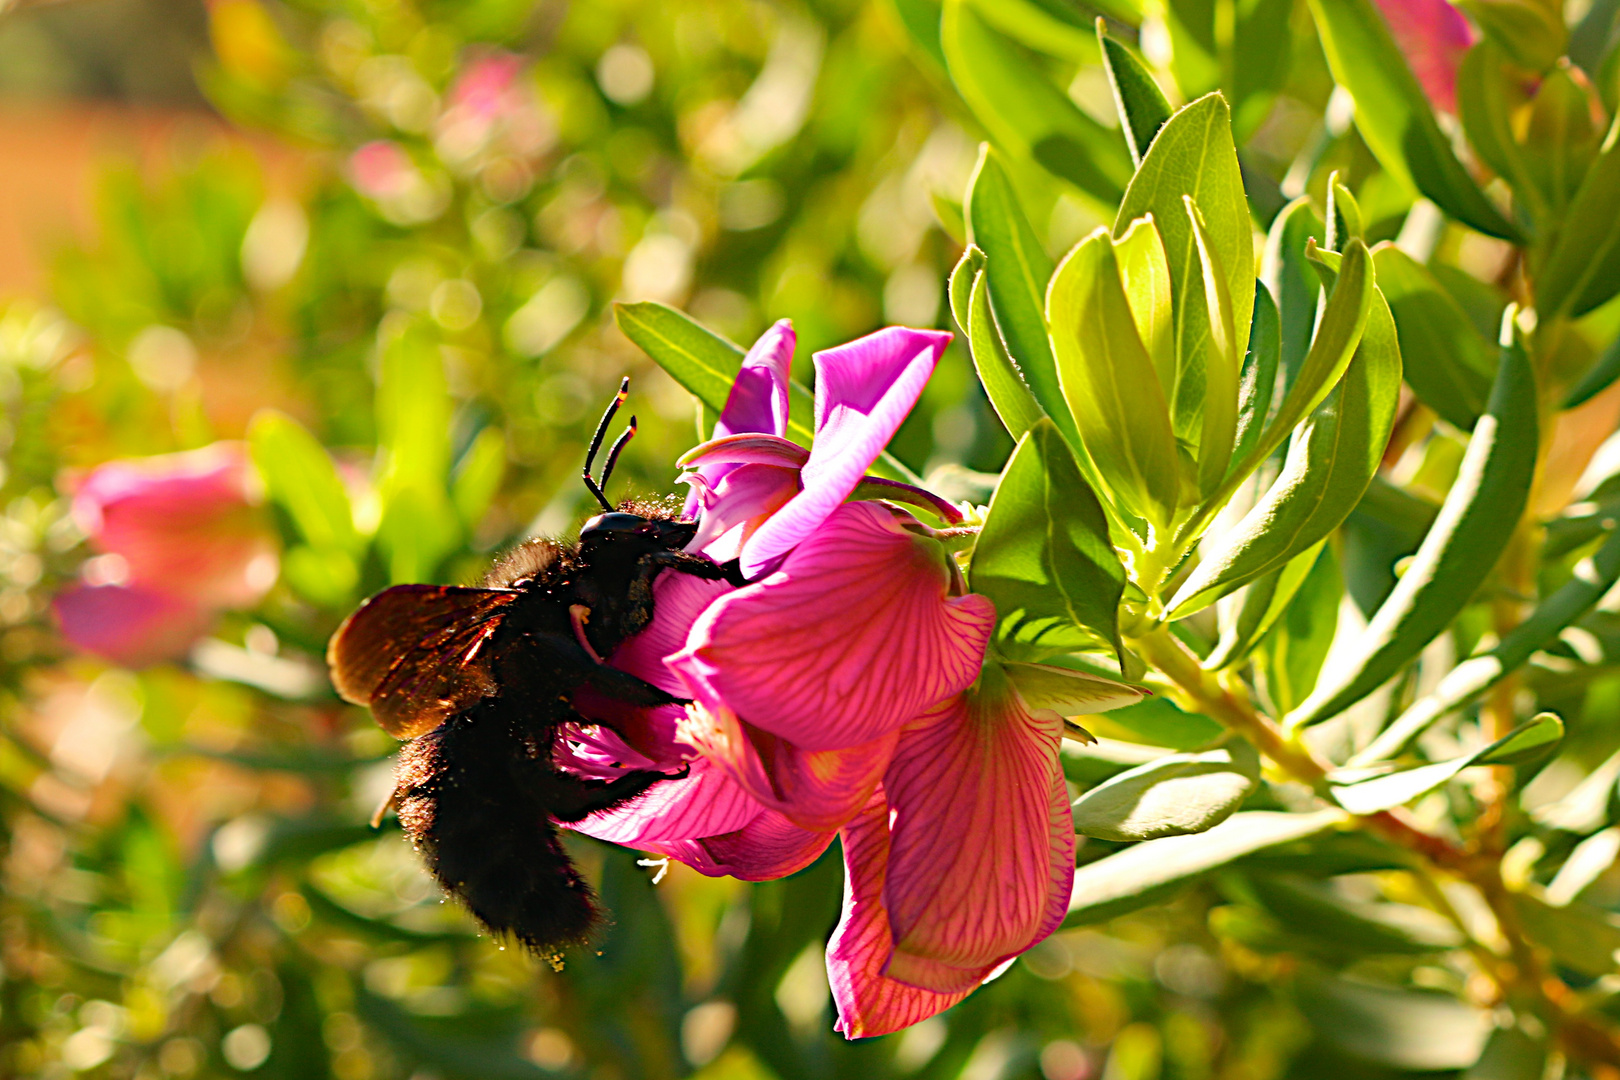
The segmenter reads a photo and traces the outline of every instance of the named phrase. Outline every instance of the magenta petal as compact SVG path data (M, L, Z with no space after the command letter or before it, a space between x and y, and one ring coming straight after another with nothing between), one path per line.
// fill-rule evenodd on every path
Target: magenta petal
M842 917L827 947L827 972L838 1015L836 1028L851 1039L888 1034L934 1016L964 999L972 988L943 993L919 988L884 975L893 947L893 935L883 901L889 857L888 807L881 793L841 832L847 874Z
M694 624L687 649L667 660L711 713L728 709L750 723L807 750L829 750L868 742L890 733L935 702L954 696L975 681L995 619L993 604L981 595L948 596L947 554L937 542L902 528L894 512L876 503L850 503L839 506L820 529L792 553L777 573L717 599Z
M593 815L572 828L599 839L637 848L648 842L673 841L737 832L758 817L763 809L718 766L700 757L690 763L690 772L685 778L668 780L657 784L629 805Z
M795 469L802 468L809 459L810 451L789 440L775 435L756 433L740 433L714 438L689 450L678 459L677 464L684 467L701 467L719 464L762 464Z
M891 732L864 743L832 749L806 750L739 719L723 706L715 712L695 707L681 733L711 761L720 765L757 803L781 814L800 827L812 831L836 831L861 809L879 784L899 734Z
M693 512L699 519L698 533L687 546L688 550L703 553L720 563L737 557L740 549L756 528L799 491L798 470L762 464L732 465L716 482L706 482L699 473L683 478L694 484Z
M213 613L188 598L141 586L90 586L76 583L56 595L52 603L63 636L76 647L126 667L137 668L184 657L213 621Z
M746 545L740 562L745 575L752 576L807 537L855 488L912 409L952 337L948 332L889 327L851 343L814 354L817 373L815 441L802 475L803 491L762 526Z
M730 876L749 881L773 880L801 870L815 860L831 842L837 832L814 832L800 828L778 813L768 810L759 813L748 825L734 832L692 840L635 845L673 858L708 876Z
M787 430L789 371L796 342L796 335L790 319L781 319L765 331L746 354L715 428L715 438L741 432L761 432L784 436Z
M1447 0L1378 0L1378 5L1389 25L1394 39L1433 105L1454 115L1457 111L1456 86L1460 62L1475 40L1473 31L1463 14Z
M667 572L659 575L653 582L654 616L648 626L622 643L607 659L611 666L630 673L676 696L686 697L686 686L664 663L664 658L684 648L691 628L709 605L733 588L722 582L704 580L685 573Z
M934 991L951 992L976 986L988 969L1024 951L1051 930L1045 926L1056 895L1067 905L1073 865L1074 834L1067 800L1054 801L1062 723L1055 715L1035 716L1026 711L995 668L980 686L906 728L883 782L892 811L889 866L884 896L896 945L886 973L893 978Z

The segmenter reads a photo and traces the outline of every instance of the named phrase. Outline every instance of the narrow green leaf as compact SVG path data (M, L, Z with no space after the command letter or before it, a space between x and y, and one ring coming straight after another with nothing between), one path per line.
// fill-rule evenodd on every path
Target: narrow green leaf
M966 336L969 332L969 305L972 288L985 263L984 252L974 245L966 244L963 253L954 267L948 279L947 296L953 317L961 333Z
M1222 633L1215 647L1203 663L1210 670L1218 670L1243 661L1283 614L1315 564L1323 544L1319 544L1294 556L1284 567L1267 572L1223 599L1220 606Z
M1457 0L1457 6L1470 14L1489 40L1505 51L1516 64L1535 73L1545 72L1564 52L1569 37L1562 15L1538 0Z
M1616 336L1570 392L1561 407L1566 410L1576 408L1609 387L1620 375L1620 336Z
M1103 510L1080 473L1069 449L1050 421L1042 417L1025 433L1001 477L967 572L972 590L992 599L998 612L997 647L1007 658L1036 661L1062 653L1105 647L1120 652L1116 613L1124 587L1125 573L1112 546Z
M1201 714L1184 712L1163 696L1149 697L1135 705L1115 710L1091 722L1102 734L1117 728L1112 737L1127 740L1131 743L1183 751L1192 751L1204 749L1225 735L1226 731L1218 722Z
M1310 1026L1334 1049L1355 1059L1409 1072L1436 1072L1466 1068L1477 1060L1493 1027L1491 1013L1464 1003L1448 993L1399 989L1351 979L1328 976L1305 970L1297 977L1295 999Z
M1232 300L1227 284L1227 278L1200 211L1190 196L1183 196L1184 207L1192 226L1203 286L1203 296L1209 327L1204 363L1203 419L1197 456L1199 490L1205 496L1214 491L1226 477L1236 435L1239 381L1241 362L1235 335L1236 331Z
M1462 1075L1461 1080L1543 1080L1547 1070L1548 1052L1545 1038L1532 1038L1520 1026L1498 1026L1490 1036L1478 1060Z
M1249 344L1240 374L1236 441L1231 456L1234 463L1245 460L1258 442L1268 420L1278 380L1280 357L1280 330L1278 310L1269 289L1257 281Z
M1177 383L1162 389L1173 407L1175 435L1195 444L1204 421L1205 356L1210 329L1201 268L1193 228L1182 199L1190 195L1204 216L1210 247L1223 270L1234 320L1233 351L1238 357L1246 352L1254 291L1252 225L1232 135L1228 107L1219 94L1209 94L1178 111L1161 127L1126 193L1114 222L1114 236L1122 238L1135 220L1151 213L1165 250L1174 295Z
M985 252L989 302L1010 354L1039 405L1075 448L1081 445L1077 428L1064 401L1043 315L1046 292L1054 267L1025 216L998 152L985 143L969 185L965 200L970 241Z
M1502 348L1502 358L1488 408L1476 426L1459 473L1438 516L1408 568L1357 641L1355 650L1338 660L1310 698L1287 717L1290 728L1314 723L1337 714L1388 680L1450 624L1497 562L1525 506L1537 456L1538 405L1535 376L1522 346L1516 340Z
M1446 674L1432 692L1416 702L1355 757L1354 764L1367 764L1395 757L1440 717L1475 700L1528 661L1534 653L1555 641L1562 631L1590 610L1620 579L1620 531L1615 531L1594 554L1577 563L1570 581L1544 600L1527 619L1505 635L1492 649L1462 662Z
M1512 186L1515 198L1525 205L1533 221L1545 221L1545 209L1536 186L1531 180L1523 152L1515 135L1512 116L1528 103L1521 79L1505 70L1506 59L1500 46L1487 39L1479 42L1464 56L1457 74L1457 96L1459 116L1470 144L1481 159Z
M1173 298L1168 264L1160 237L1151 214L1132 223L1123 237L1115 241L1115 251L1125 292L1141 341L1151 357L1162 388L1174 387L1176 377Z
M1200 753L1171 754L1122 773L1083 793L1072 805L1077 834L1115 841L1137 841L1205 832L1229 818L1259 783L1259 758L1250 743L1234 737L1224 747Z
M1097 42L1080 11L1066 4L1037 0L972 0L976 13L998 30L1028 47L1055 57L1094 64L1098 58ZM1131 9L1123 5L1104 2L1099 8L1118 18Z
M1247 476L1289 436L1293 429L1323 401L1340 379L1356 353L1376 304L1371 260L1360 240L1351 240L1342 256L1341 268L1309 349L1281 405L1248 456L1233 469L1228 484Z
M1141 342L1122 285L1112 242L1106 230L1100 229L1074 248L1054 273L1047 297L1047 316L1064 398L1080 429L1085 446L1114 499L1124 507L1164 527L1174 514L1180 485L1178 456L1168 409L1151 360Z
M1538 312L1542 321L1560 315L1578 317L1600 305L1620 291L1620 117L1616 119L1570 204L1566 219L1536 279Z
M385 463L381 485L385 502L393 488L414 487L444 492L450 463L451 402L438 341L420 326L410 326L380 342L380 371L376 400L378 439Z
M1373 0L1310 0L1310 5L1334 80L1349 91L1356 103L1355 122L1369 148L1392 177L1417 189L1456 219L1484 233L1520 243L1519 232L1483 194L1456 157L1438 125L1423 90L1403 56Z
M1533 891L1513 893L1514 902L1528 939L1551 952L1559 965L1591 978L1599 978L1620 969L1620 918L1588 904L1577 902L1555 907Z
M1328 202L1326 220L1328 231L1324 246L1329 250L1341 251L1351 238L1365 239L1361 211L1353 195L1339 178L1337 170L1330 175L1328 187Z
M1332 793L1336 801L1347 810L1358 815L1374 814L1406 804L1439 787L1471 765L1514 764L1537 759L1551 752L1562 739L1565 730L1562 723L1553 713L1542 713L1494 742L1474 752L1444 761L1348 783L1334 783ZM1330 781L1353 778L1352 770L1329 776Z
M971 0L945 0L940 36L951 78L966 103L1001 147L1018 158L1031 158L1047 170L1107 205L1117 201L1131 173L1130 159L1115 135L1081 110L1040 69L1018 53L1015 47L987 24ZM993 259L996 253L981 242Z
M1425 267L1393 245L1384 243L1372 250L1378 288L1388 302L1395 321L1405 365L1405 379L1419 398L1447 421L1462 430L1472 430L1488 399L1494 367L1493 347L1477 333L1465 312Z
M1203 875L1253 853L1310 837L1334 827L1345 819L1337 809L1304 814L1257 811L1238 813L1202 834L1146 841L1077 869L1074 877L1072 896L1064 927L1095 924L1164 900Z
M1292 445L1280 476L1261 499L1188 576L1169 605L1170 618L1179 618L1198 610L1236 588L1284 566L1301 553L1319 543L1345 520L1360 500L1379 465L1392 426L1399 395L1401 360L1393 322L1385 305L1374 294L1373 311L1352 359L1334 392L1319 405Z
M1601 117L1603 109L1588 81L1565 60L1559 61L1542 79L1532 102L1524 143L1524 158L1529 174L1541 191L1551 221L1561 221L1571 198L1575 195L1596 152L1603 131L1593 121L1594 112Z
M315 437L290 416L274 410L263 410L254 417L247 432L251 456L264 482L268 498L283 507L305 541L316 549L335 549L351 555L358 553L362 542L355 529L348 494L328 453Z
M1025 382L1017 366L1006 351L990 307L987 276L981 272L973 282L969 307L968 338L976 372L991 403L1008 432L1015 440L1020 439L1040 420L1047 416Z
M1107 34L1105 21L1099 17L1096 23L1096 36L1101 49L1103 65L1111 86L1133 165L1139 167L1156 134L1172 114L1172 107L1146 67L1130 49Z
M1285 713L1305 698L1314 686L1334 640L1343 590L1343 580L1333 546L1323 543L1312 566L1279 620L1256 652L1257 668L1272 708L1276 714Z
M1268 233L1262 259L1261 278L1275 300L1279 318L1281 389L1285 396L1296 380L1312 342L1320 292L1317 280L1306 268L1305 253L1308 240L1325 241L1324 227L1308 197L1301 197L1288 204L1273 221Z
M1065 717L1095 714L1134 705L1145 698L1147 690L1114 679L1055 665L1002 661L1004 672L1025 704L1031 709L1049 709Z

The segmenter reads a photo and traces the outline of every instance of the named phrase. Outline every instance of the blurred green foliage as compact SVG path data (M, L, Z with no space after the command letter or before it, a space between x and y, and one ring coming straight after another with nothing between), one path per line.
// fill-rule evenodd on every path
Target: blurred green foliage
M1366 240L1390 239L1412 220L1413 193L1329 104L1333 82L1305 2L1077 4L1064 0L750 2L745 0L214 1L196 84L232 125L275 139L274 169L239 139L185 136L157 173L112 169L101 179L95 240L58 252L47 300L11 302L0 315L0 436L6 448L0 556L0 1075L23 1077L539 1078L1002 1078L1178 1080L1461 1075L1485 1039L1479 1012L1461 1003L1476 972L1443 921L1400 853L1367 835L1331 832L1248 856L1164 904L1054 936L956 1009L896 1036L850 1045L834 1033L820 950L841 901L837 849L794 878L755 886L640 865L634 853L579 839L572 848L614 916L598 945L555 972L482 936L440 896L396 830L366 825L391 783L391 740L326 688L325 639L359 598L394 580L472 581L495 551L528 533L569 533L588 512L577 474L589 428L625 373L642 423L617 476L615 496L672 494L672 459L694 440L694 403L613 326L612 300L662 299L744 345L777 317L795 320L803 380L811 352L891 322L947 327L944 280L966 241L962 200L981 137L995 138L1039 244L1054 258L1112 214L1132 168L1090 22L1097 13L1150 54L1179 104L1218 87L1227 95L1256 227L1301 193L1324 205L1332 171L1353 191ZM87 556L64 495L73 472L109 459L199 446L246 438L266 482L266 516L282 542L281 580L253 612L228 614L190 661L129 673L68 653L51 628L49 598ZM1398 485L1377 480L1306 589L1262 651L1271 696L1296 701L1283 676L1314 681L1323 641L1305 640L1343 581L1365 610L1382 600L1455 474L1463 440L1446 427L1423 432ZM1528 676L1542 707L1557 707L1572 733L1556 764L1565 796L1519 851L1539 877L1609 820L1620 691L1613 614L1600 611ZM891 451L941 488L1003 466L1011 447L956 345ZM1214 727L1159 698L1099 722L1121 760L1078 754L1066 761L1077 790L1142 762L1135 749L1202 746ZM1453 225L1431 237L1433 272L1488 341L1494 339L1507 249ZM1582 964L1582 947L1617 932L1601 912L1554 963L1600 1009L1615 1010L1612 963ZM1603 308L1561 347L1569 382L1585 370L1616 320ZM1569 514L1543 572L1555 588L1598 535ZM1264 783L1245 809L1289 809L1297 791ZM1467 615L1453 631L1461 656L1486 623ZM1620 901L1613 879L1592 877L1594 903ZM1092 864L1122 845L1090 840L1080 858ZM1215 628L1189 619L1189 642Z

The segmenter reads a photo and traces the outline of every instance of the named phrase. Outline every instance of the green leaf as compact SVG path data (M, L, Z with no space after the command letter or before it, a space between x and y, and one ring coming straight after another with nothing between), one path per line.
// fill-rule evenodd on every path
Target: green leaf
M1343 254L1339 273L1308 351L1280 406L1249 454L1232 469L1227 484L1232 487L1256 469L1327 396L1338 383L1355 355L1376 305L1371 261L1362 242L1352 239Z
M1478 1060L1463 1075L1461 1080L1542 1080L1546 1072L1548 1053L1545 1039L1533 1038L1517 1026L1499 1026L1492 1032Z
M1206 747L1227 733L1218 722L1201 714L1184 712L1163 696L1156 696L1127 707L1114 710L1099 719L1088 721L1106 736L1128 742L1185 751L1198 750Z
M359 552L363 541L355 529L348 494L328 453L315 437L291 417L274 410L264 410L255 415L248 429L250 454L264 482L268 498L282 507L307 543L317 549L333 549L351 555Z
M1209 604L1237 587L1283 567L1302 552L1318 544L1345 520L1360 500L1379 465L1392 426L1399 395L1401 360L1393 322L1385 305L1374 295L1373 312L1353 358L1333 392L1319 405L1292 444L1280 476L1262 498L1187 577L1168 607L1170 618L1183 617Z
M1352 651L1339 658L1310 698L1286 718L1290 728L1315 723L1337 714L1391 678L1453 621L1497 562L1524 510L1538 454L1538 408L1535 376L1523 347L1515 340L1502 348L1502 358L1487 410L1475 428L1458 475L1435 522L1395 588L1379 608Z
M1330 175L1328 187L1328 204L1326 218L1328 233L1324 245L1328 250L1341 251L1351 238L1365 240L1362 215L1354 196L1339 178L1336 170Z
M499 487L504 476L507 453L505 433L498 428L486 428L478 434L458 465L452 481L451 496L459 517L468 530L475 528L482 519Z
M1450 423L1462 430L1472 430L1488 399L1494 363L1493 347L1477 333L1465 312L1427 269L1390 243L1379 244L1372 252L1378 287L1389 304L1400 339L1401 355L1406 359L1405 379L1420 399Z
M1120 652L1116 612L1124 587L1124 571L1109 541L1108 526L1100 505L1081 475L1071 452L1049 420L1041 419L1022 438L1002 476L971 559L968 576L972 590L992 599L998 614L997 647L1010 658L1037 660L1060 653L1080 651L1100 645Z
M1246 351L1254 291L1252 225L1232 137L1228 107L1219 94L1209 94L1175 113L1160 130L1130 185L1114 221L1114 235L1122 238L1136 219L1152 214L1165 250L1174 297L1177 384L1163 389L1172 404L1176 435L1195 443L1204 421L1205 356L1210 329L1197 243L1183 200L1190 195L1204 217L1210 248L1224 275L1234 322L1232 353L1239 357Z
M1536 279L1538 313L1543 321L1559 315L1578 317L1597 307L1620 291L1620 118L1616 119L1573 199L1562 227Z
M1316 277L1307 269L1305 254L1308 240L1325 241L1324 226L1307 196L1288 203L1273 221L1268 234L1262 259L1261 279L1276 302L1279 321L1281 388L1285 396L1296 380L1312 343L1320 291Z
M1316 562L1321 549L1320 544L1297 555L1284 566L1265 573L1221 601L1221 636L1203 665L1210 670L1218 670L1243 661L1284 613Z
M1065 717L1096 714L1132 705L1144 700L1147 690L1112 679L1065 667L1007 661L1002 663L1005 674L1030 709L1049 709Z
M1616 337L1569 392L1562 405L1565 410L1574 409L1608 388L1620 375L1620 337Z
M1556 907L1548 903L1533 890L1511 894L1527 937L1552 953L1558 964L1589 978L1599 978L1620 969L1620 919L1595 907L1578 901Z
M1172 114L1172 107L1146 67L1130 49L1107 34L1105 21L1099 17L1096 23L1096 36L1101 49L1103 66L1109 79L1133 166L1139 167L1156 134Z
M1122 237L1115 241L1115 251L1125 292L1141 341L1151 357L1162 388L1175 386L1177 366L1174 339L1174 313L1171 281L1165 252L1152 216L1148 215L1133 222Z
M1487 38L1506 52L1515 63L1536 73L1545 72L1563 53L1569 36L1561 15L1537 0L1457 0L1457 5L1472 16Z
M1324 976L1308 970L1300 972L1296 984L1296 1001L1312 1030L1343 1054L1400 1070L1419 1072L1463 1069L1476 1062L1492 1029L1491 1014L1465 1004L1446 993L1398 989L1350 979Z
M1391 176L1423 193L1454 218L1489 235L1520 243L1520 234L1479 189L1455 155L1436 121L1423 90L1403 56L1373 0L1310 0L1310 5L1334 80L1349 91L1355 102L1355 123L1370 150Z
M1065 3L1039 0L972 0L975 12L998 30L1028 47L1059 58L1095 63L1098 57L1097 43L1082 14ZM1115 17L1130 19L1129 6L1104 2L1099 7Z
M1550 221L1560 222L1571 199L1576 193L1596 152L1602 131L1593 121L1594 112L1601 117L1602 108L1585 77L1578 75L1566 59L1561 61L1544 75L1532 103L1524 144L1524 159L1528 173L1540 189Z
M281 577L300 595L323 606L340 607L350 600L359 582L359 570L354 557L338 547L315 547L308 545L295 545L282 554Z
M1203 297L1209 328L1204 359L1203 417L1198 454L1198 483L1201 494L1208 495L1218 487L1225 477L1231 460L1236 431L1241 354L1237 349L1232 301L1225 273L1199 209L1190 196L1184 196L1184 207L1192 226L1203 286Z
M1474 752L1444 761L1365 779L1342 782L1355 776L1355 770L1343 770L1329 777L1334 798L1347 810L1358 815L1374 814L1406 804L1439 787L1470 766L1518 764L1539 759L1552 751L1562 739L1565 727L1553 713L1542 713L1501 738Z
M1231 458L1235 461L1244 461L1258 442L1268 419L1277 383L1280 358L1280 331L1278 311L1269 289L1257 281L1249 344L1239 378L1237 432Z
M1205 833L1143 842L1079 868L1075 873L1071 900L1064 928L1098 923L1161 901L1202 876L1247 855L1324 832L1345 820L1336 809L1303 814L1256 811L1238 813Z
M967 335L976 372L992 405L1007 431L1017 441L1040 420L1049 419L1030 389L1017 365L1007 353L991 309L987 274L980 272L973 280L970 296Z
M1399 903L1376 903L1348 900L1329 885L1297 875L1255 874L1245 881L1247 893L1294 934L1316 939L1333 955L1419 955L1447 950L1462 945L1462 934L1429 910Z
M1395 757L1440 717L1478 698L1529 661L1534 653L1555 641L1565 628L1587 613L1620 579L1620 531L1614 531L1595 553L1577 563L1570 580L1545 600L1530 615L1486 652L1469 658L1452 668L1430 693L1413 704L1355 758L1353 764L1366 764Z
M1343 583L1334 549L1324 543L1304 581L1256 655L1257 665L1273 710L1277 714L1284 713L1305 698L1314 686L1335 637Z
M1164 527L1174 514L1180 485L1178 456L1168 409L1151 361L1140 339L1123 287L1112 241L1104 228L1098 230L1072 250L1054 273L1047 297L1047 316L1064 398L1082 433L1082 441L1114 500L1129 510Z
M1010 354L1039 405L1074 447L1081 446L1079 434L1064 402L1043 313L1046 291L1054 268L1025 215L997 151L983 144L965 199L970 242L985 252L989 303Z
M1223 747L1199 753L1168 755L1115 776L1081 795L1072 805L1076 833L1113 841L1137 841L1205 832L1229 818L1259 783L1259 758L1250 743L1235 737Z
M963 252L948 278L947 296L953 317L963 335L969 334L969 302L972 288L985 263L984 252L971 243L965 245ZM966 226L964 216L964 231Z
M1481 159L1512 186L1515 197L1526 206L1532 219L1539 222L1545 219L1545 209L1535 184L1531 181L1524 155L1515 135L1512 116L1529 102L1520 79L1505 69L1506 60L1501 47L1487 39L1479 42L1465 55L1459 67L1457 79L1457 96L1459 116L1470 144Z
M452 405L437 339L420 326L409 326L380 342L381 361L376 401L378 440L384 463L380 486L385 504L396 489L413 488L436 491L442 496L448 479Z
M1116 203L1131 173L1130 159L1115 135L1078 108L1047 76L986 23L971 0L945 0L940 36L952 81L966 103L1001 147L1018 158L1031 158L1048 170L1106 205ZM992 257L996 254L981 242Z
M442 486L414 485L394 487L387 497L377 531L377 541L387 557L390 583L432 581L441 563L461 542L462 530L454 507Z

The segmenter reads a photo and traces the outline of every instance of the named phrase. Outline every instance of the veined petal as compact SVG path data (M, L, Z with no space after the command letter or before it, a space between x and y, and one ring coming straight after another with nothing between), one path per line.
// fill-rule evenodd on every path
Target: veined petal
M880 782L899 734L894 731L857 745L821 750L806 750L742 720L722 705L712 712L700 703L690 708L680 736L700 749L707 759L721 766L757 803L779 813L801 828L813 831L836 831L861 809Z
M816 860L836 836L836 832L815 832L799 828L778 812L764 810L739 831L697 839L632 845L671 857L708 876L731 876L748 881L772 880L797 872Z
M802 468L809 459L810 451L782 437L761 433L741 433L716 437L689 450L678 459L676 464L682 467L697 468L720 464L765 464L797 469Z
M839 1018L834 1027L851 1039L888 1034L934 1016L967 997L973 987L944 993L919 988L884 975L893 947L893 935L883 898L889 854L888 805L880 792L842 832L846 879L842 918L827 947L827 972ZM981 978L994 969L986 966Z
M690 772L684 778L667 780L653 785L646 793L625 806L594 814L571 828L599 839L636 848L650 842L673 842L737 832L749 824L764 811L721 767L701 757L690 762Z
M805 539L847 498L911 411L952 336L948 332L889 327L851 343L814 354L817 376L815 440L802 475L803 491L767 521L745 546L741 558L742 573L751 576Z
M894 979L945 993L972 987L982 979L984 970L1022 952L1042 937L1055 891L1069 897L1059 866L1072 878L1074 834L1067 804L1053 800L1062 723L1054 715L1028 713L996 665L991 664L977 687L906 727L883 782L892 811L889 868L884 894L896 945L886 973Z
M764 432L780 436L787 431L789 370L796 343L796 335L790 319L780 319L764 332L746 354L715 428L715 438L740 432Z
M725 709L805 750L829 750L867 742L892 732L932 704L954 696L975 681L995 619L994 605L982 595L947 596L950 578L942 545L901 528L895 512L875 503L845 503L769 577L716 599L693 626L686 649L666 661L712 714Z

